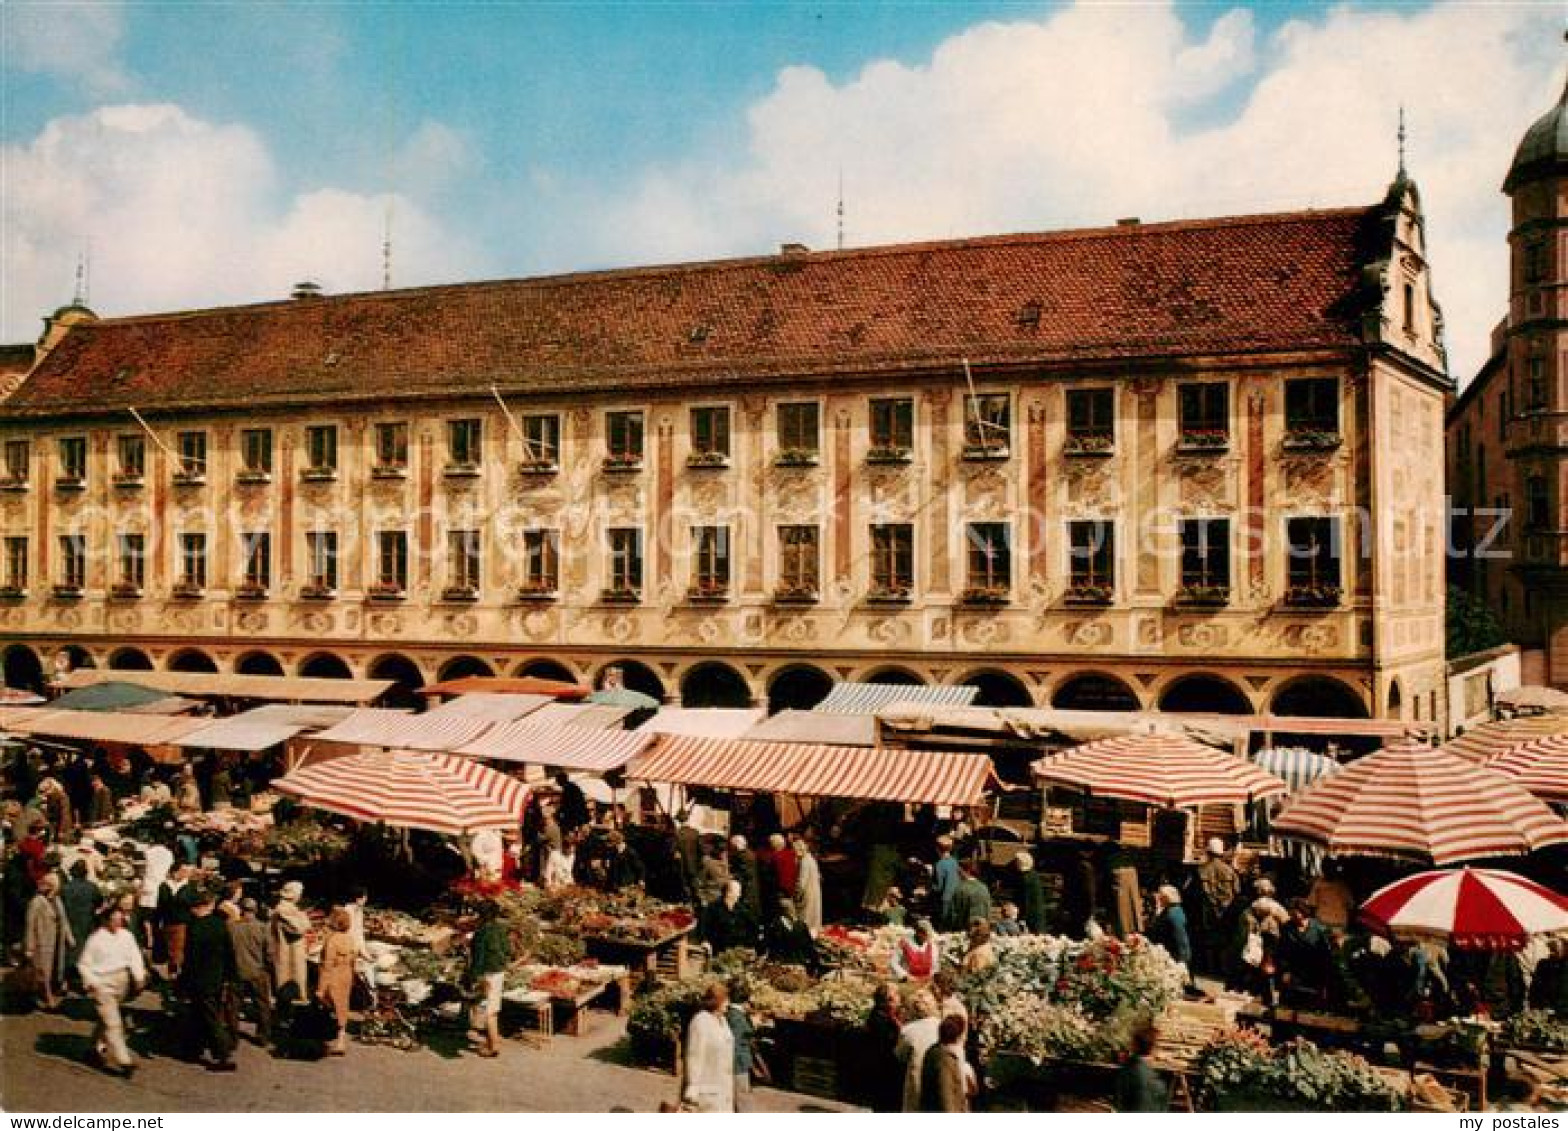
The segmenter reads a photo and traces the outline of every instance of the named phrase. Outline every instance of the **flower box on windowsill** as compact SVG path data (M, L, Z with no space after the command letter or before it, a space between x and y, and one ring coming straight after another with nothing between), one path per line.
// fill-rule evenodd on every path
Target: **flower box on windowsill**
M693 585L687 592L687 600L692 603L710 604L726 602L729 598L730 594L728 585L710 583Z
M254 469L240 470L236 475L236 484L243 486L263 485L270 483L272 478L270 471Z
M85 478L81 476L62 475L55 479L55 489L60 492L76 492L84 490L86 486Z
M1175 596L1175 603L1180 606L1194 608L1215 608L1227 605L1230 599L1230 589L1229 585L1207 584L1188 584L1180 587Z
M143 588L139 585L123 582L112 585L109 595L112 600L134 600L143 597Z
M640 590L632 589L610 588L603 591L601 595L601 602L608 604L635 604L641 602Z
M253 583L242 583L234 590L234 597L239 600L245 600L249 601L264 600L267 596L267 587Z
M518 590L517 598L520 602L531 603L551 602L558 599L558 586L552 582L541 582L522 585Z
M1180 433L1177 445L1178 452L1185 454L1194 454L1217 453L1227 451L1230 445L1230 437L1228 431L1215 429L1188 429Z
M83 597L83 589L80 585L56 584L52 590L54 598L62 600L76 600Z
M817 588L813 586L797 586L781 585L775 591L773 599L776 604L800 605L815 604L821 599Z
M124 490L139 489L145 486L145 474L140 472L115 472L112 481L114 486L118 489Z
M781 449L774 458L775 466L783 468L806 468L818 466L820 459L819 452L808 449Z
M730 466L730 458L727 453L714 451L707 452L691 452L687 458L687 467L691 469L704 470L716 470L725 469Z
M553 459L536 459L534 460L525 460L520 463L519 468L522 475L531 477L540 476L553 476L559 472L559 463Z
M960 604L973 607L1000 607L1010 603L1010 592L1006 587L969 587L959 594L958 600Z
M25 587L8 585L4 586L0 586L0 600L11 601L22 599L26 597L26 592Z
M405 600L407 595L406 591L403 586L381 583L371 584L366 593L367 600L374 602L393 602Z
M175 487L200 487L205 485L206 481L205 473L180 471L173 474L172 481Z
M0 479L0 491L7 492L25 492L29 486L29 480L25 477L6 477Z
M602 470L609 473L632 473L642 470L643 464L642 456L638 454L609 454L603 459Z
M408 473L406 465L377 465L372 467L370 474L372 479L379 480L399 480L406 479Z
M173 584L171 588L171 598L186 600L200 599L203 595L203 587L197 583L190 581L180 581Z
M962 457L965 461L978 462L1004 461L1011 457L1009 445L992 443L984 445L968 445L963 449Z
M906 447L881 445L872 447L867 451L866 461L870 464L906 464L912 462L913 455L911 449Z
M309 467L301 470L301 481L312 483L320 483L336 481L338 473L335 467Z
M1064 443L1064 454L1071 456L1110 456L1115 454L1115 438L1113 433L1068 433Z
M337 594L335 588L322 583L308 583L301 586L299 593L301 600L322 601L334 600Z
M1110 605L1114 598L1114 589L1110 585L1088 583L1069 586L1064 595L1065 602L1070 605L1087 606L1103 606Z
M1287 588L1283 597L1283 604L1291 608L1314 609L1327 609L1339 607L1344 593L1341 587L1332 585L1294 585Z
M448 586L442 590L441 600L445 602L473 602L479 599L479 590L472 586Z
M477 478L480 474L479 464L466 462L464 463L449 463L444 470L445 477L449 479L470 479Z
M896 605L908 604L912 599L912 591L910 587L904 586L874 586L867 592L865 600L871 604Z
M1326 452L1335 450L1341 446L1343 438L1340 432L1309 429L1294 429L1287 431L1282 447L1287 451L1298 452Z

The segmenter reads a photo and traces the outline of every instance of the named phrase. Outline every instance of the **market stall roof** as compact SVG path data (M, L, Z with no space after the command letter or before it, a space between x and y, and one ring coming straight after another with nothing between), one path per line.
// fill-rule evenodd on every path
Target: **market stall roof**
M1537 797L1551 803L1568 804L1568 735L1554 735L1534 740L1511 748L1486 764L1486 768L1505 775Z
M1160 734L1124 736L1093 742L1036 762L1033 768L1040 780L1095 795L1172 808L1190 808L1213 804L1241 804L1284 793L1287 787L1281 779L1238 757L1183 736Z
M1541 713L1490 721L1479 724L1447 742L1444 747L1448 752L1476 764L1483 764L1516 746L1535 739L1568 733L1568 713L1549 711Z
M990 759L984 755L923 750L861 749L831 746L680 737L669 737L630 765L627 776L635 780L744 791L891 802L970 805L979 801L993 773Z
M1357 760L1295 796L1272 821L1274 833L1322 846L1332 855L1360 855L1410 859L1441 866L1497 856L1526 855L1538 849L1568 841L1568 822L1553 814L1546 804L1506 777L1441 749L1404 741Z
M1497 694L1494 699L1497 706L1513 710L1568 710L1568 693L1558 689L1537 685L1524 685Z
M48 705L54 709L89 711L114 711L131 713L172 715L186 712L200 706L197 701L176 696L130 681L108 680L72 690L60 695Z
M636 729L640 732L650 734L719 739L738 738L753 727L765 717L766 711L760 708L700 708L662 707Z
M575 700L587 698L592 688L578 684L532 677L510 677L468 676L427 685L419 689L419 694L426 696L447 696L486 693L521 695L544 695L558 699Z
M27 718L7 717L0 719L0 726L17 733L44 737L145 746L170 744L184 735L209 724L212 720L205 718L137 714L116 712L99 712L22 708L36 713Z
M158 672L134 672L134 680L141 686L170 693L200 698L235 698L292 702L369 704L394 685L392 680L366 680L216 673ZM112 680L124 680L127 673L94 669L79 669L60 676L58 685L67 688L78 688Z
M611 705L570 702L551 702L525 717L527 722L536 724L563 725L599 729L620 729L627 716L633 713L631 708Z
M517 828L521 822L529 791L523 783L470 759L422 752L377 750L309 764L273 781L273 789L297 798L304 804L359 820L458 835L485 829Z
M458 698L422 714L409 714L387 711L361 712L315 736L323 741L374 747L398 748L427 751L451 751L476 738L490 727L523 717L551 701L544 696L472 695Z
M212 722L172 742L176 746L248 752L261 751L284 742L302 732L335 725L353 714L353 708L281 705L268 705Z
M1252 761L1259 768L1282 779L1291 793L1299 792L1322 778L1338 771L1341 767L1340 763L1330 757L1302 748L1283 747L1261 750Z
M895 703L914 703L942 706L964 707L970 705L978 692L978 688L965 685L903 685L849 682L836 682L825 698L813 708L816 713L874 715L882 708Z
M800 710L785 710L759 722L740 737L748 740L846 746L876 746L876 717L861 715L836 715Z
M1358 915L1361 921L1381 932L1403 938L1440 938L1462 949L1519 951L1534 937L1568 931L1568 897L1509 871L1464 868L1453 871L1431 871L1403 878L1377 891L1365 902Z
M600 773L619 769L659 738L645 731L608 730L564 724L538 723L531 717L515 722L494 726L472 741L458 748L457 753L474 757Z

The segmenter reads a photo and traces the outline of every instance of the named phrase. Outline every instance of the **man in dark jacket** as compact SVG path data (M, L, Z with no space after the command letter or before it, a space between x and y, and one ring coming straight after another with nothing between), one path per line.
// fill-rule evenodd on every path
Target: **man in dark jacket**
M270 925L258 919L259 904L254 898L246 897L240 901L241 917L228 924L236 965L236 999L238 1004L247 998L254 1002L257 1015L255 1035L258 1043L265 1045L271 1040L273 1008L271 979L274 962Z
M920 1110L924 1112L952 1113L969 1111L969 1089L968 1072L964 1052L964 1038L968 1025L962 1015L955 1013L942 1017L938 1032L938 1040L926 1051L921 1067Z
M210 1051L213 1061L207 1066L214 1071L234 1071L237 1067L232 1057L235 1042L227 1024L226 989L236 980L236 966L232 941L225 921L214 913L216 898L208 889L198 889L191 899L190 920L185 939L185 954L177 986L191 1008L197 1044L196 1055Z
M793 900L781 897L778 902L776 917L766 926L764 933L764 948L768 956L777 963L802 965L813 975L821 971L821 960L809 929L795 917Z
M973 865L967 863L960 866L960 881L951 901L950 910L952 930L966 930L976 920L989 922L992 914L992 903L990 894L984 883L975 875Z
M1046 934L1048 929L1047 899L1042 879L1035 867L1032 855L1027 852L1020 852L1014 859L1014 865L1018 872L1018 903L1022 920L1030 934Z
M1561 1019L1568 1019L1568 941L1555 938L1548 941L1548 956L1540 960L1536 965L1529 989L1529 1003L1532 1008L1551 1012Z
M73 982L77 980L77 961L88 938L95 928L99 905L102 901L102 891L88 877L88 867L84 860L78 859L72 864L67 881L62 888L60 898L75 941L67 955L67 978Z
M729 949L756 946L756 926L746 907L741 902L741 884L733 879L726 883L722 896L708 905L704 910L702 926L703 939L708 943L715 955Z
M607 885L610 891L618 891L628 888L645 886L646 872L640 856L628 845L622 832L613 832L610 837L611 855L607 870Z
M730 877L741 884L741 903L755 923L760 920L763 906L760 873L756 854L750 849L744 836L736 835L731 838L729 848L729 863Z

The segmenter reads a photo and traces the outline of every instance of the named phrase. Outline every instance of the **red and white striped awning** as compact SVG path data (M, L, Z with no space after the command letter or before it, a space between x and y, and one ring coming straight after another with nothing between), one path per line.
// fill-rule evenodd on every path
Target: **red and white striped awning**
M878 748L862 749L834 746L670 736L631 764L627 775L635 780L744 791L905 803L969 805L979 802L992 775L992 761L983 755L937 751Z
M587 772L604 773L620 768L656 740L657 736L639 731L609 730L583 726L542 724L526 719L494 727L472 741L458 748L457 753L474 757L563 768Z
M1568 805L1568 735L1553 735L1515 746L1488 762L1486 768L1509 777L1536 797L1548 802Z
M1399 743L1358 760L1296 795L1273 820L1274 833L1320 845L1332 855L1366 855L1410 859L1441 866L1497 856L1525 855L1552 844L1568 842L1568 823L1507 777L1446 752L1416 743Z
M532 695L483 695L461 696L421 714L363 711L313 737L318 740L371 747L399 748L437 752L450 752L474 740L494 725L515 721L551 702L548 697Z
M1446 939L1462 949L1519 950L1534 936L1568 931L1568 897L1518 875L1504 871L1465 868L1454 871L1427 872L1403 878L1371 895L1360 911L1360 920L1377 930L1400 937L1433 937Z
M364 821L458 835L485 829L503 829L520 825L529 792L525 784L469 759L423 752L378 750L311 763L274 781L273 787L309 806Z
M1482 764L1516 746L1539 738L1568 733L1568 715L1557 711L1531 715L1524 715L1481 723L1446 743L1443 749L1473 763Z
M1124 735L1089 743L1034 763L1035 775L1044 781L1094 795L1171 808L1190 808L1213 804L1242 804L1287 792L1285 781L1236 756L1177 734Z

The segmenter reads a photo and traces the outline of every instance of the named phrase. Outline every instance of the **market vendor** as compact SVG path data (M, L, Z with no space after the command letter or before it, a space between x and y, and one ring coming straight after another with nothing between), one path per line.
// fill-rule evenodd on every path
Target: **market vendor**
M795 916L793 900L782 897L778 900L775 916L764 930L764 948L769 957L778 963L804 966L812 974L820 973L822 965L816 944L809 931Z
M895 978L902 980L923 980L931 978L940 967L940 944L929 919L921 919L916 924L913 937L900 940L895 949L891 961L891 969Z
M609 835L610 858L606 874L607 887L612 891L620 891L630 888L642 888L646 879L646 871L639 855L629 846L623 833L616 831Z
M721 896L705 907L702 923L702 937L715 954L738 947L752 947L756 946L757 928L742 900L742 886L738 881L730 880L725 885Z
M1568 1019L1568 939L1553 938L1547 941L1548 955L1539 961L1535 968L1529 990L1529 1003L1532 1008L1551 1012L1560 1018Z

